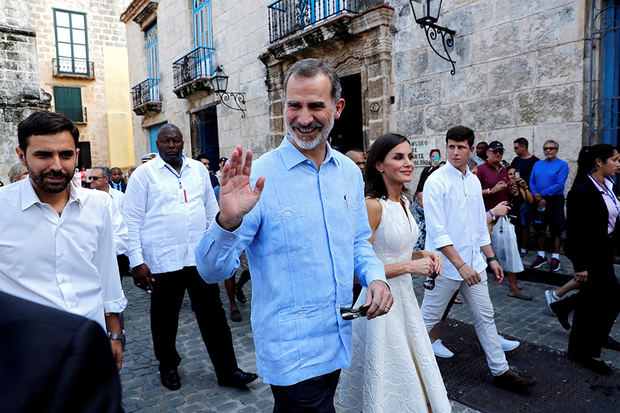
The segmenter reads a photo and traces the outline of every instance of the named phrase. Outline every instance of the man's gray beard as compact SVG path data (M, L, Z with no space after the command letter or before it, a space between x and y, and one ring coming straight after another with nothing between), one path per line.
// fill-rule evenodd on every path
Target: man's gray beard
M320 132L314 140L308 141L303 139L296 135L293 128L287 123L287 130L289 134L293 139L299 148L306 150L311 150L315 148L321 144L326 141L334 125L335 121L333 115L329 127L323 127Z

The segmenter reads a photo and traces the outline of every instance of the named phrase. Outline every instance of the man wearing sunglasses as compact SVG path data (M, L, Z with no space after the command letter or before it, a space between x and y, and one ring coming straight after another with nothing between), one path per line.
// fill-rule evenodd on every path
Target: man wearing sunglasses
M124 222L121 215L122 205L124 193L111 187L109 184L111 177L111 170L103 166L94 166L90 172L91 188L105 192L111 197L113 209L111 210L113 230L113 235L119 271L121 276L126 276L130 275L129 261L125 253L127 252L129 239L127 227Z
M554 244L550 270L557 272L560 268L559 255L561 235L565 229L564 198L564 186L568 176L569 168L567 163L557 157L559 145L556 141L548 140L543 145L544 154L545 158L534 165L530 178L530 186L537 209L535 213L534 225L537 231L538 254L531 268L539 268L547 263L545 251L545 233L548 226L554 240Z
M482 193L485 205L487 211L494 207L501 202L509 200L509 192L508 187L509 179L507 170L501 164L504 152L504 147L502 143L498 141L494 141L490 143L486 153L487 158L483 164L479 166L476 173L482 185Z
M489 144L487 152L487 160L477 168L476 174L481 182L483 197L486 211L490 210L502 202L510 200L510 180L507 168L502 165L504 151L504 147L502 143L498 141L494 141ZM510 291L508 294L510 297L531 300L532 296L523 293L517 284L517 274L509 271L505 271L508 280ZM494 249L497 250L499 246L493 245ZM496 218L492 216L494 222ZM517 248L517 244L513 247Z
M345 153L345 156L349 157L358 167L362 172L363 175L363 173L365 168L366 158L365 152L359 149L351 149Z

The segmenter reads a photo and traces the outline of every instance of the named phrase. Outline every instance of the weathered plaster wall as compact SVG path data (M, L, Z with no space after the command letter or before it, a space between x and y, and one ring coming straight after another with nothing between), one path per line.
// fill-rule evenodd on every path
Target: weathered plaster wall
M124 26L118 19L125 2L121 0L30 0L30 11L32 25L37 34L37 53L40 84L41 88L51 95L53 104L53 86L63 86L80 87L82 91L82 103L87 111L87 123L78 125L80 132L80 141L90 141L92 165L110 165L111 161L119 162L119 158L110 159L110 143L108 139L108 113L106 105L106 95L104 65L104 49L107 47L120 49L126 53L126 43ZM52 59L56 57L56 49L53 13L54 8L86 13L89 61L94 61L95 79L74 79L54 77ZM125 89L108 89L108 93L130 93ZM119 61L116 70L127 70L125 62ZM125 151L131 143L127 141Z
M465 124L475 131L478 140L503 142L507 149L506 157L509 161L515 156L511 149L514 138L523 137L529 139L531 151L540 158L545 139L556 139L560 144L559 156L569 162L574 172L579 149L583 142L585 121L584 106L584 63L586 2L582 0L444 0L439 24L457 30L453 55L457 63L455 77L449 74L450 65L436 56L429 46L422 29L414 24L409 0L394 0L389 3L395 8L393 51L393 87L396 100L391 125L393 129L411 137L421 158L428 159L428 151L433 147L444 148L445 131L456 124Z
M41 96L39 89L39 80L37 67L35 33L30 23L30 12L27 2L16 0L1 0L0 7L3 11L0 15L0 179L4 184L8 184L7 172L11 165L19 160L15 152L17 145L17 126L19 122L28 116L34 111L48 106L45 96Z

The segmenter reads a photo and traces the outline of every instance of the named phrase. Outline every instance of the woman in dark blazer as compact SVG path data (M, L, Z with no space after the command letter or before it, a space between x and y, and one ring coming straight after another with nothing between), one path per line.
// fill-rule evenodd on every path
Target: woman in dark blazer
M620 289L614 272L613 259L618 230L618 217L620 210L620 202L612 191L613 184L609 178L614 175L620 161L617 150L612 145L601 144L582 148L579 156L577 176L567 198L567 230L566 253L573 263L576 279L581 285L580 291L574 299L576 307L568 345L568 357L602 374L610 374L611 370L601 358L601 350L620 310Z

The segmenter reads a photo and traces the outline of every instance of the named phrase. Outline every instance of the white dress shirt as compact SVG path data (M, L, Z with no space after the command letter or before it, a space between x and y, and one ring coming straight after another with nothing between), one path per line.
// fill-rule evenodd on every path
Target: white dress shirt
M122 206L124 198L124 193L118 190L111 187L108 188L108 193L111 197L116 207L119 212L122 211Z
M154 274L176 271L188 266L195 266L194 248L209 224L213 220L219 209L211 184L207 168L200 162L185 157L179 174L158 155L153 159L135 170L126 190L123 205L123 217L128 228L130 240L128 254L132 268L145 262Z
M127 253L129 240L128 231L127 227L121 215L123 198L124 198L124 193L108 186L108 194L112 200L110 204L113 230L113 234L116 256Z
M110 210L110 198L103 193L71 186L70 197L60 216L50 205L40 201L33 188L30 179L26 179L0 189L0 286L0 290L34 302L84 316L97 322L105 329L104 310L109 313L119 313L123 311L127 302L122 290L114 248Z
M481 184L477 177L467 169L465 176L448 162L445 166L438 169L429 177L424 186L423 201L426 226L426 240L425 249L439 252L439 248L453 245L457 252L467 265L478 272L483 271L488 265L479 247L490 245L490 238L486 222L486 213L482 196ZM462 278L452 263L442 253L443 263L443 276L450 279L462 281Z

